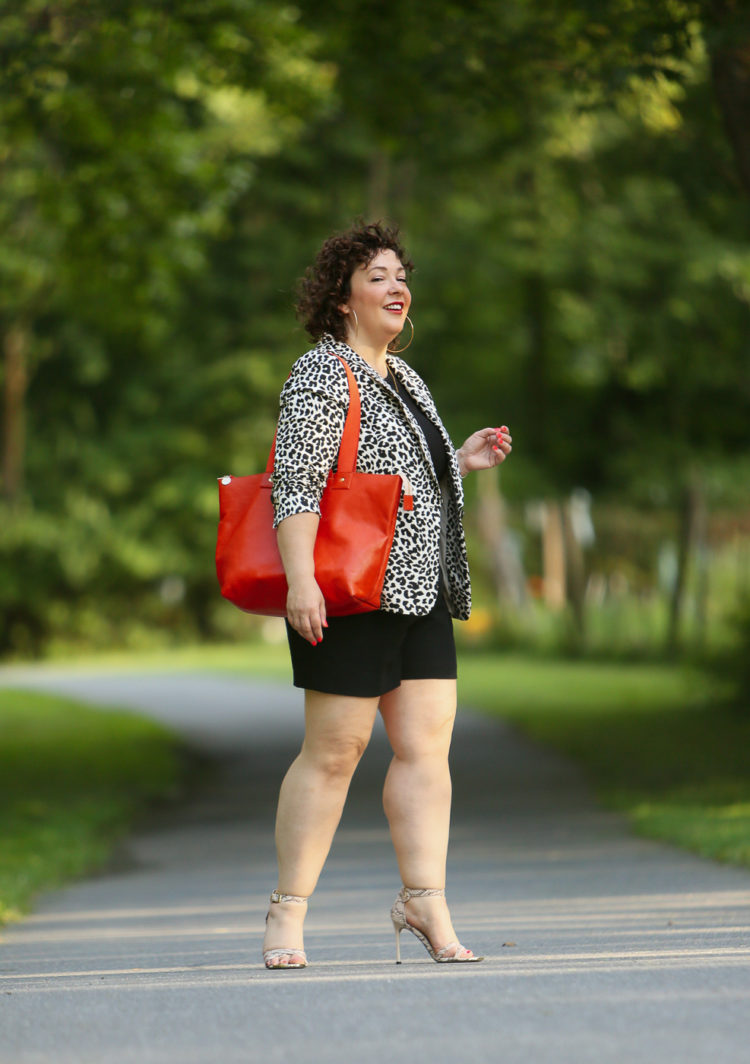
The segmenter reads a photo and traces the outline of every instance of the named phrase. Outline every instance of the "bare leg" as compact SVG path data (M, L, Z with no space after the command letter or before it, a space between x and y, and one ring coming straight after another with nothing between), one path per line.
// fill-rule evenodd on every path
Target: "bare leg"
M305 691L305 737L300 753L288 770L281 787L276 820L276 842L279 868L278 891L305 897L313 893L339 823L353 773L369 741L379 699L330 695L312 691ZM307 904L279 903L270 907L263 949L303 947L302 926L307 909ZM290 950L289 963L293 963L297 956Z
M381 697L381 711L394 755L385 780L383 800L403 884L415 888L443 888L445 883L452 789L448 761L448 756L456 710L456 680L404 680L400 687ZM426 934L435 949L440 949L457 939L445 899L440 897L410 899L406 910L408 920Z

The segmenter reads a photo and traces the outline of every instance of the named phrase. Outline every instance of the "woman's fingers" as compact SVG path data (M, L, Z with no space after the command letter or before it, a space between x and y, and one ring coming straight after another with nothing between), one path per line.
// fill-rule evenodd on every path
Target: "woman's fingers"
M322 640L323 635L319 612L317 610L309 614L303 613L288 613L288 618L291 625L303 638L314 646Z
M290 588L287 600L287 618L292 627L305 639L314 646L323 639L323 629L327 626L325 601L316 583L302 590L297 586Z
M508 431L507 426L503 426L491 430L493 438L491 445L497 462L501 462L509 455L512 449L512 438Z
M322 640L323 636L323 626L318 608L316 607L308 612L295 614L290 617L290 622L295 629L299 634L314 646Z
M470 471L491 468L504 461L512 449L512 438L506 425L499 427L489 427L478 430L467 439L460 449L460 465L463 475Z

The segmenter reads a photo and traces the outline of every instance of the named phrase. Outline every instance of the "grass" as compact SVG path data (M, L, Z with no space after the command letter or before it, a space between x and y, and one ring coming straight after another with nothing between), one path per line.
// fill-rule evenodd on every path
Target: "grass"
M461 702L510 720L534 740L553 747L576 761L605 803L625 813L639 833L688 848L710 858L750 867L750 714L732 713L714 700L708 682L700 673L669 665L572 662L508 655L463 653L460 664L459 695ZM35 894L100 866L135 818L153 802L180 793L186 765L173 736L161 726L130 714L99 710L57 697L0 689L0 924L26 911ZM156 670L207 669L269 677L289 682L290 672L286 644L238 644L98 655L50 667Z
M115 843L150 804L177 795L183 783L186 764L174 736L161 726L128 713L98 710L63 698L3 688L0 697L0 925L18 917L28 909L35 895L100 866L111 853Z
M725 708L702 673L677 665L564 661L529 656L462 653L459 674L459 700L510 720L534 740L557 749L577 762L604 803L626 814L638 833L676 844L707 857L750 867L750 714L734 713ZM290 682L288 651L285 643L190 647L147 654L103 655L91 660L107 666L142 668L197 668L265 676Z
M286 680L292 678L287 645L285 641L269 643L258 642L190 645L175 647L158 647L153 650L135 650L129 649L101 651L31 663L8 663L7 668L12 679L13 671L17 669L24 672L30 668L35 670L103 672L116 671L160 672L196 669L263 676L272 679Z
M750 863L750 714L730 710L713 697L708 683L700 674L674 666L624 665L529 660L518 657L465 655L461 661L460 700L514 722L527 735L566 754L579 764L604 803L625 813L638 833L685 847L703 856L748 867Z

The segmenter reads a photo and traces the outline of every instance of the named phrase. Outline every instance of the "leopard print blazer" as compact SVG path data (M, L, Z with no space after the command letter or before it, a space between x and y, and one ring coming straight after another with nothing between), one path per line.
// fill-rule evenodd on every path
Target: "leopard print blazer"
M328 335L296 361L281 393L272 492L276 526L288 516L305 512L320 512L319 503L329 473L335 466L349 398L346 371L334 354L340 356L350 365L361 394L361 423L357 470L367 473L400 473L413 492L413 510L400 507L381 600L381 610L417 616L427 614L435 604L441 577L450 612L458 619L468 619L471 607L471 592L462 521L463 489L455 450L440 419L428 387L407 363L393 355L386 356L391 370L443 436L449 467L442 483L438 482L424 435L405 403L368 363L350 347Z

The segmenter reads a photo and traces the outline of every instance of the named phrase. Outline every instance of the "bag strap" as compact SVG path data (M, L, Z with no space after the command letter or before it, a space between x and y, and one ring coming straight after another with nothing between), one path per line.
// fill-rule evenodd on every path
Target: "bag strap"
M361 407L359 390L353 374L347 362L338 355L334 355L342 364L346 372L349 391L349 404L346 416L338 453L338 470L343 473L355 472L356 468L359 441L361 417ZM271 474L274 467L276 443L276 432L275 432L266 467L266 473Z

